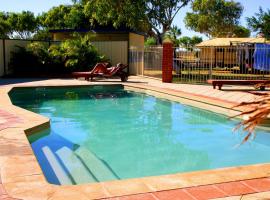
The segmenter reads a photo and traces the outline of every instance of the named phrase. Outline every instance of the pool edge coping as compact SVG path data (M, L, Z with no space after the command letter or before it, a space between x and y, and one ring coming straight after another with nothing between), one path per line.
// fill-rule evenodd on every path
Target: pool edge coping
M52 196L57 197L60 193L69 196L80 196L92 199L104 198L120 196L152 192L205 185L228 182L257 178L270 177L270 164L260 164L237 167L224 168L211 170L175 174L159 176L130 179L97 183L67 186L58 186L49 184L46 180L27 139L25 136L43 128L48 127L49 119L43 116L36 114L13 105L10 101L8 93L13 87L0 88L0 95L4 97L0 102L6 106L3 110L5 110L19 116L23 114L27 122L23 123L21 127L6 129L4 135L13 134L15 138L25 132L24 146L28 146L31 150L28 154L19 156L20 160L16 154L8 158L0 155L0 164L5 166L1 168L2 183L10 196L17 198L23 198L28 195L36 195L39 197L45 197ZM190 98L192 94L185 94L179 91L166 90L158 87L141 85L127 83L122 85L127 88L143 89L147 92L148 90L153 92L164 93L163 98L169 98L166 95L174 96L174 98L181 98L180 95L185 95ZM14 165L14 158L17 166L23 167L27 161L29 166L34 166L32 172L28 170L22 170L23 174L17 175L14 171L19 170ZM29 87L46 87L34 84ZM46 191L40 192L40 186L44 187ZM67 85L63 87L74 86L78 87L81 85ZM210 98L212 104L218 101ZM194 94L193 98L197 99L199 97ZM162 95L157 97L162 99ZM97 85L105 85L103 84L94 84ZM0 140L4 137L1 135ZM14 131L18 133L14 135ZM20 158L25 156L25 159ZM13 170L13 173L8 171ZM150 92L151 96L154 94Z

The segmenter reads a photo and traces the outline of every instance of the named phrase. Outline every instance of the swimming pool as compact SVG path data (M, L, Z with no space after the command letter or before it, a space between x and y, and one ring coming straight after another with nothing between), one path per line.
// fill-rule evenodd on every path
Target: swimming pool
M87 86L89 87L41 88L15 88L10 93L13 104L51 118L51 129L37 133L28 137L34 152L46 178L50 183L59 184L75 184L97 182L158 175L179 173L184 172L269 162L270 138L268 133L259 130L255 140L238 148L234 147L241 142L242 138L239 134L233 134L232 130L237 122L229 120L224 116L200 109L148 95L124 90L122 86Z

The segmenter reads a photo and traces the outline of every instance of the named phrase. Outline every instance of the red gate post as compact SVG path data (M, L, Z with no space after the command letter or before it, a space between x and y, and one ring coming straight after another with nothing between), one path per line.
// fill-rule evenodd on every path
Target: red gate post
M166 38L163 42L163 49L162 66L162 82L169 83L173 82L172 81L173 75L172 77L173 65L173 43L170 39Z

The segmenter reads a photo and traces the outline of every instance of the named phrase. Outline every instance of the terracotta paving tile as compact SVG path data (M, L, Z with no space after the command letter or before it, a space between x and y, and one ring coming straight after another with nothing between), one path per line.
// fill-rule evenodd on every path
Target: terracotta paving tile
M227 194L229 195L227 196L235 196L243 194L248 194L256 192L256 191L249 187L245 185L240 182L232 182L228 183L216 184L216 186L226 193Z
M186 191L194 197L199 200L205 200L209 199L214 198L226 197L226 194L218 189L211 185L206 185L208 186L203 186L193 187L185 189Z
M2 184L0 184L0 196L4 194L6 194L6 192Z
M256 179L241 181L245 184L256 190L258 192L266 191L270 190L270 178L263 178L261 179Z
M156 196L159 200L169 200L167 199L172 200L196 200L196 199L183 190L182 189L178 189L176 190L172 190L157 192L153 193L155 197Z
M0 125L0 130L3 130L7 128L7 126L5 125Z
M239 200L269 200L270 198L270 192L262 192L258 193L252 194L241 196L243 197Z
M0 200L5 200L9 198L11 198L6 194L1 195L0 193Z
M22 199L18 199L10 197L7 197L0 200L20 200Z
M147 193L143 194L133 195L120 197L117 199L122 200L158 200L152 195L154 194Z

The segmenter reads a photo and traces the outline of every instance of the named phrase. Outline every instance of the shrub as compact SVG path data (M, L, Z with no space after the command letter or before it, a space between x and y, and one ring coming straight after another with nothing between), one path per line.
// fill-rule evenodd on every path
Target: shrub
M28 50L24 47L16 46L16 50L12 52L11 53L10 67L13 69L13 73L16 75L23 75L31 73L36 71L36 69L35 69L38 65L38 59L31 53L33 52L26 51Z
M50 62L49 51L48 53L49 44L47 43L38 42L34 42L27 45L26 50L30 53L35 57L36 57L37 61L42 64L46 64Z
M17 47L16 51L12 52L11 57L11 62L10 64L13 68L15 75L38 75L47 74L63 74L68 73L74 71L86 71L91 70L94 65L98 62L109 61L103 56L99 55L96 49L92 44L89 37L87 35L83 37L78 37L74 39L67 40L59 44L53 44L49 47L49 43L43 42L34 42L26 46L26 48L22 47Z
M60 54L63 56L62 60L63 60L66 67L71 69L71 71L85 71L89 70L98 62L100 62L107 61L103 55L102 56L98 54L97 50L93 45L90 40L90 36L87 35L83 37L80 36L75 39L67 40L62 43L61 44L59 49L60 53L55 51L52 51L53 56L59 56Z

